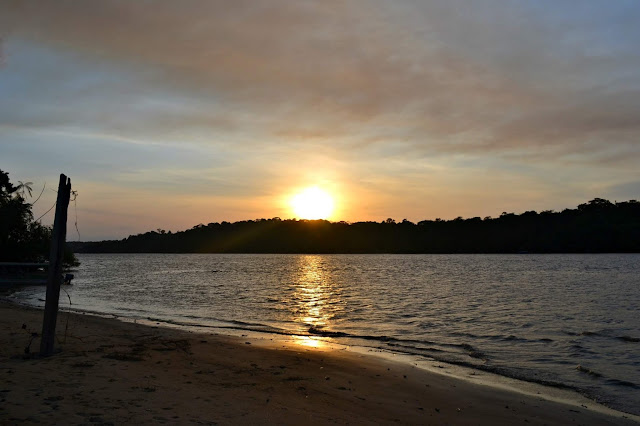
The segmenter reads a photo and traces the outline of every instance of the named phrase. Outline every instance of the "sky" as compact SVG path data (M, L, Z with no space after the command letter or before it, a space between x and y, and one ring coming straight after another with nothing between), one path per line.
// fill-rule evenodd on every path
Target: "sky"
M467 1L308 0L60 1L0 0L0 169L9 172L12 183L33 181L34 200L44 186L45 191L33 208L36 218L53 206L59 173L69 176L78 198L70 204L68 240L116 239L160 228L176 232L203 223L295 216L289 201L306 188L318 187L332 195L335 208L329 220L360 221L446 219L571 208L597 197L620 201L640 198L640 1L499 0ZM53 210L41 219L44 224L53 223Z

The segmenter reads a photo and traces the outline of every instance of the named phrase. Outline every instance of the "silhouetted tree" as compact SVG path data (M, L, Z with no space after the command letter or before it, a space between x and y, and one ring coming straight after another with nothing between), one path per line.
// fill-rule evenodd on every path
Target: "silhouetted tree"
M542 212L528 211L519 215L505 212L498 218L485 217L461 218L447 221L440 219L420 221L416 224L406 219L397 224L391 217L381 222L330 222L325 220L263 219L235 222L210 223L205 226L201 224L185 231L164 234L158 230L116 241L70 243L78 252L157 252L236 253L240 252L255 253L506 253L529 252L534 253L577 252L640 252L640 203L634 200L613 204L606 200L595 199L590 202L558 213L548 210Z
M15 193L19 195L23 198L27 198L25 196L25 192L27 192L30 198L32 195L32 186L33 182L29 182L23 183L22 181L18 181L19 185L15 188Z
M25 202L24 195L25 190L31 195L31 182L21 183L16 187L12 185L6 172L0 170L0 261L19 262L39 262L48 260L51 235L51 229L33 220L31 205ZM64 261L68 266L78 264L77 260L71 251L67 249L65 252ZM23 192L18 193L19 189Z

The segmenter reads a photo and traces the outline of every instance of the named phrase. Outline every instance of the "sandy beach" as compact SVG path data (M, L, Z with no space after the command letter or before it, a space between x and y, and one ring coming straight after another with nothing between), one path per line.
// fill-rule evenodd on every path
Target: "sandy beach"
M245 338L203 334L138 324L80 314L60 313L58 320L58 353L48 358L36 357L42 321L42 311L0 301L0 424L335 424L503 424L614 425L637 424L637 418L617 412L593 410L598 407L562 403L454 378L417 368L411 365L345 350L315 349L299 345L265 344Z

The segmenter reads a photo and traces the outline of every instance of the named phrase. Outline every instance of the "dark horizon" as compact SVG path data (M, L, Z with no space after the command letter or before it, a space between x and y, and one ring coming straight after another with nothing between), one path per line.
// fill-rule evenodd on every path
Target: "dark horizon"
M67 242L74 252L151 253L522 253L569 253L640 252L640 202L633 200L613 203L607 200L596 198L573 209L566 209L561 212L546 211L527 211L519 215L505 212L498 218L484 217L425 220L416 223L406 220L399 222L389 218L381 222L332 222L327 220L285 219L277 218L203 224L176 233L159 229L117 240L89 242Z

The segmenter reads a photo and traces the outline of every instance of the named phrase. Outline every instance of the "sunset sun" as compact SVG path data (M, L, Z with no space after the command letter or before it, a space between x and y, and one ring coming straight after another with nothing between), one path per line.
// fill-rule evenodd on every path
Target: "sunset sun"
M329 218L333 211L334 207L334 201L331 195L325 191L317 187L309 187L294 196L291 200L291 206L296 217L303 219L325 219Z

